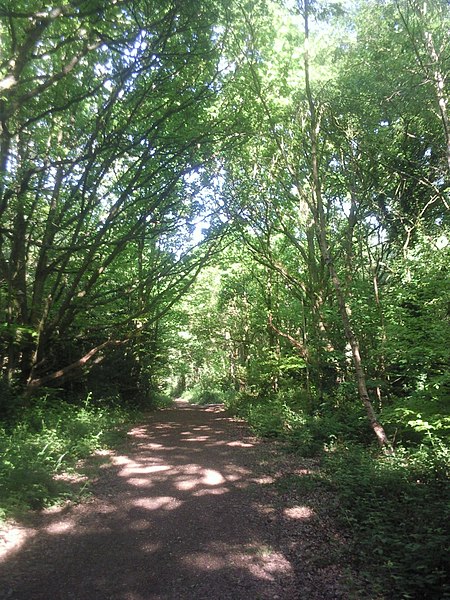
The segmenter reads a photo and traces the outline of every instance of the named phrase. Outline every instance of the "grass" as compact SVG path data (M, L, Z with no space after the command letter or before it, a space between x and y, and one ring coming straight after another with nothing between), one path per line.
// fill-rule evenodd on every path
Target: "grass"
M137 414L117 406L97 406L88 399L81 405L70 404L56 398L44 397L36 401L13 420L7 421L0 429L0 454L2 458L0 465L0 521L30 509L38 509L58 504L68 499L73 499L80 494L80 487L69 483L68 480L77 478L79 461L97 450L112 447L118 444L125 437L125 426L130 423Z

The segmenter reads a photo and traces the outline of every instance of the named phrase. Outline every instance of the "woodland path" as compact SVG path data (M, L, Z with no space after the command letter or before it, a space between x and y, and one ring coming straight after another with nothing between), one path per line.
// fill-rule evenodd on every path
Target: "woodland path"
M315 468L313 461L303 460L304 465L288 466L274 443L255 441L243 423L230 419L220 406L194 407L178 402L176 407L150 415L144 423L129 431L129 440L120 451L97 456L92 499L85 503L35 515L32 522L18 529L23 542L3 557L0 567L0 598L11 600L229 600L324 600L349 597L344 590L343 578L336 548L343 544L332 524L317 516L305 498L294 498L282 491L276 480L289 475L306 473Z

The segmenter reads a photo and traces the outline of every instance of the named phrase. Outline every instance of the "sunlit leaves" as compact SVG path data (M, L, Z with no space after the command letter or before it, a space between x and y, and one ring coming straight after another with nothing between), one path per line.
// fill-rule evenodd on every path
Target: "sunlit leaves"
M2 110L2 168L3 196L0 200L7 235L3 244L3 278L9 282L9 296L4 299L4 307L22 305L25 297L31 310L21 310L22 325L41 329L31 359L18 352L19 365L9 364L10 374L19 366L25 376L35 360L47 371L55 361L47 346L52 336L80 338L80 346L112 333L127 337L126 324L138 316L156 319L188 284L207 253L207 248L190 255L193 245L188 236L202 209L188 176L205 168L215 149L217 121L210 109L215 102L222 37L219 28L222 6L206 1L194 9L191 5L137 1L69 4L40 13L32 5L5 12L3 26L6 37L2 77L13 76L15 85L5 88ZM125 327L119 331L116 326L119 321ZM9 319L17 319L12 309Z

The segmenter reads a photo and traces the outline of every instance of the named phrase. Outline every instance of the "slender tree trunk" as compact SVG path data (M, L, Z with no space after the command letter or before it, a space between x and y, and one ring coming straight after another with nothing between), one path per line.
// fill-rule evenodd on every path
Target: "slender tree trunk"
M305 42L304 60L305 76L305 88L310 115L310 126L312 198L309 202L313 217L320 250L323 259L328 268L335 293L346 339L351 347L353 361L360 400L364 406L371 427L381 447L392 454L392 447L382 425L378 420L367 391L366 379L361 357L359 343L351 322L350 310L346 302L345 295L340 279L336 271L327 238L326 221L323 203L321 183L319 171L318 148L318 137L320 124L311 88L310 79L309 51L308 47L309 41L309 0L304 0Z
M442 127L445 139L446 149L446 155L448 172L450 175L450 121L447 108L448 101L445 92L445 77L439 65L439 56L435 48L431 33L425 31L425 36L427 49L432 62L432 71L434 87L440 115L441 119Z
M446 160L448 172L450 175L450 118L448 112L448 100L445 89L446 74L442 64L442 52L441 56L435 46L432 33L426 30L425 17L427 10L427 5L425 1L421 7L416 0L411 0L409 4L419 20L423 22L423 30L421 30L422 40L418 41L416 35L414 28L411 26L402 10L400 2L396 2L397 9L408 34L419 66L428 81L432 83L437 104L445 141L445 146ZM424 47L427 55L424 61L420 49L420 44Z

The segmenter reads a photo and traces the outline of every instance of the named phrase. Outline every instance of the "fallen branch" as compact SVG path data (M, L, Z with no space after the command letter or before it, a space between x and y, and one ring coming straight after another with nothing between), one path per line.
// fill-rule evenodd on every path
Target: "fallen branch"
M65 377L78 369L82 369L98 352L108 346L117 346L128 342L130 340L107 340L98 346L92 349L81 358L67 366L54 372L39 378L29 379L27 383L26 392L29 393L33 390L46 384L52 382L65 378Z

